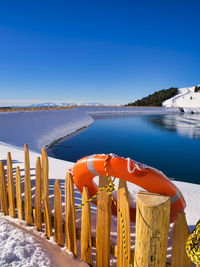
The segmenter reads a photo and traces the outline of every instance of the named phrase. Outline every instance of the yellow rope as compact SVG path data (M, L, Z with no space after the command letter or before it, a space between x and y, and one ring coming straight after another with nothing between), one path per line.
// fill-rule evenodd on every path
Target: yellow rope
M111 155L108 155L105 160L104 165L105 172L108 179L109 184L109 188L107 188L108 195L110 196L113 202L116 207L118 212L119 212L122 226L122 231L123 245L124 253L130 267L132 267L132 263L131 265L130 260L127 252L126 241L125 230L125 226L123 216L121 211L119 207L113 197L112 192L115 191L114 183L115 177L112 182L112 180L108 173L107 166L107 162Z
M186 245L186 251L191 260L192 261L196 264L199 265L200 263L200 246L199 248L200 242L200 221L198 221L194 230L193 231L189 236Z
M107 163L111 156L109 153L106 158L104 162L104 167L105 171L108 181L108 185L101 187L96 194L89 199L85 202L78 206L75 210L76 211L77 211L81 208L88 203L92 201L105 189L116 207L118 212L119 212L122 226L122 230L123 246L125 256L128 262L130 267L132 267L132 264L131 264L128 256L126 244L125 227L123 216L119 207L113 197L112 192L116 191L115 190L115 187L114 182L116 178L115 178L112 180L108 173L107 167Z

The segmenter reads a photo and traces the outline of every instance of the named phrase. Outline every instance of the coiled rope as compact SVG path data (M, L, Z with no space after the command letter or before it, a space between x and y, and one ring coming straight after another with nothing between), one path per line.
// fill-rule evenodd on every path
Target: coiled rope
M200 265L200 220L199 220L196 225L195 228L189 236L188 239L186 243L186 250L187 254L191 260L193 262L198 265Z

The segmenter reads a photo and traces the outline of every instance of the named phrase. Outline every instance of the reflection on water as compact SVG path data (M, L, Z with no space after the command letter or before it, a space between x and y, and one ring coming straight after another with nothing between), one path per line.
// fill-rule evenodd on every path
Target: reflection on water
M200 114L161 114L155 115L139 114L135 115L105 116L96 116L94 124L84 130L73 136L69 136L59 141L48 150L48 154L57 158L74 162L83 157L94 154L109 153L113 153L123 157L129 157L137 161L153 167L163 172L169 177L178 180L200 184L200 160L199 156L200 146Z
M150 116L144 116L143 118L154 125L159 127L163 129L163 130L167 130L171 132L175 132L180 135L182 136L186 136L190 138L196 139L200 139L200 114L179 114L175 115L171 114L166 114L168 115Z

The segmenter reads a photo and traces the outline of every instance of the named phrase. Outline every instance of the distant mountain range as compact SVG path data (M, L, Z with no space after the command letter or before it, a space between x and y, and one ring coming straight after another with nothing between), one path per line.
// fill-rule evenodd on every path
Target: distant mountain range
M57 103L57 104L53 102L43 102L45 103L35 104L30 105L27 107L37 107L35 108L40 107L56 107L69 106L76 105L78 104L70 103Z
M46 102L37 104L32 104L28 106L25 107L35 108L46 107L57 107L72 106L105 106L104 104L92 102L88 103L83 103L79 104L73 103L64 103L66 102L60 103L49 102ZM14 106L14 108L18 108L20 106Z

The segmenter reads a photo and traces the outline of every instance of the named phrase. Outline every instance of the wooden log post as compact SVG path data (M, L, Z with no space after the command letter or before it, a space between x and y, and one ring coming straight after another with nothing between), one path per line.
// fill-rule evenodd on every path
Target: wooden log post
M170 220L170 197L140 191L137 195L137 200L136 223L136 239L135 248L134 267L166 267L166 257L168 237L169 228Z
M106 191L106 189L104 189L100 194L97 199L97 216L96 237L96 266L99 267L106 267L110 266L110 236L111 214L111 199L108 195ZM108 184L108 178L104 176L100 176L99 179L99 188Z
M8 198L6 182L5 172L3 162L0 161L0 192L1 208L1 212L5 214L6 215L10 214L9 213L8 208Z
M42 196L44 213L45 231L47 238L50 238L52 234L52 226L50 209L49 198L49 166L47 153L45 148L42 148L42 180L43 186L42 184L43 189Z
M72 174L69 172L67 172L65 183L65 226L66 244L66 248L71 252L73 252L74 256L77 256L77 252L76 235L76 229L75 210L74 190L74 184Z
M15 196L14 189L13 172L12 163L11 154L9 151L7 154L7 175L8 191L9 208L9 215L13 217L14 219L15 215Z
M172 252L171 263L171 267L180 267L178 266L185 267L189 267L191 266L191 262L188 256L187 257L186 248L185 250L187 240L190 233L187 224L185 214L184 212L179 212L176 221L173 228L172 237Z
M42 230L42 202L41 204L42 199L41 182L41 171L42 173L40 157L37 157L36 164L36 172L35 193L35 224L36 228L40 231Z
M117 202L118 206L120 209L124 223L125 236L127 257L126 257L124 249L123 241L122 226L121 216L120 215L118 211L117 215L117 267L128 267L130 266L129 262L131 259L131 251L130 230L130 214L129 199L129 195L126 183L125 181L120 179L117 194ZM127 259L128 257L129 261Z
M61 196L60 181L58 180L55 181L54 190L54 225L55 233L54 238L55 242L59 244L62 248L64 246L63 231L63 225L62 208L62 201Z
M17 210L18 218L19 220L23 220L23 215L22 200L21 184L21 178L20 169L18 166L16 169L16 198Z
M91 220L90 203L87 203L82 208L81 230L81 260L91 265L92 265L92 241L91 224ZM82 203L86 203L87 200L89 199L88 190L85 186L83 189L82 196Z

